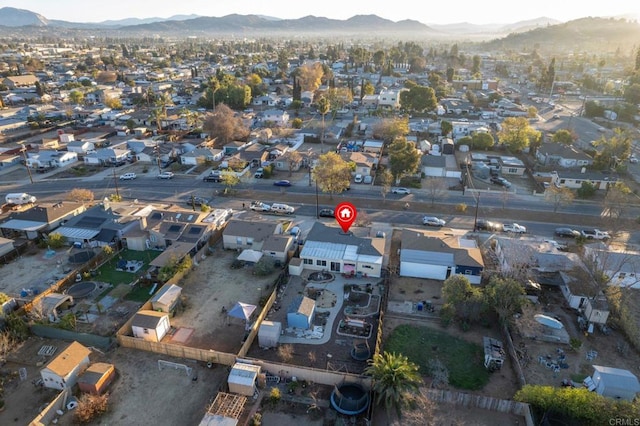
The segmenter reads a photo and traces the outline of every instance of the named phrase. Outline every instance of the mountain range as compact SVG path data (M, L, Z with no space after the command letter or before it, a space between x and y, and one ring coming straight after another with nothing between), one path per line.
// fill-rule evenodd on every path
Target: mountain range
M52 20L32 11L3 6L0 10L0 26L16 28L28 26L76 29L114 29L135 32L182 32L187 31L191 33L204 32L251 32L256 31L283 32L296 31L311 32L322 31L349 32L370 31L375 25L376 31L406 32L417 31L434 35L461 34L507 34L513 32L525 31L537 27L557 24L561 22L547 17L507 24L491 24L481 25L465 23L447 24L425 24L412 20L406 20L395 22L373 15L358 15L346 20L339 20L313 16L308 16L298 19L286 19L257 15L229 15L222 17L209 17L197 15L177 15L166 18L153 17L149 18L130 18L119 20L110 20L94 23L73 22L60 20Z
M407 40L439 40L461 42L484 42L484 48L538 49L546 47L553 50L580 51L623 49L635 46L640 38L640 26L633 17L615 18L585 18L564 22L545 17L505 24L492 24L480 25L467 23L445 24L426 24L413 20L392 21L375 15L357 15L345 20L330 19L325 17L309 16L297 19L282 19L267 16L234 14L221 17L212 17L193 15L176 15L169 18L158 18L111 20L98 23L82 23L49 19L35 12L4 6L0 11L0 35L17 35L28 37L42 35L68 37L84 36L121 37L159 36L170 37L196 36L200 37L225 36L251 37L264 36L303 36L379 38L389 38L393 36Z

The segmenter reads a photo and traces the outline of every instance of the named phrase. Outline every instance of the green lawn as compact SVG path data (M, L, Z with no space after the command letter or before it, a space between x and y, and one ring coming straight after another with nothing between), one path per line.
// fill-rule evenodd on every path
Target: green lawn
M144 251L124 250L98 269L98 275L95 280L99 281L106 282L116 286L120 284L129 284L141 275L145 273L148 268L149 263L158 256L162 252L150 250ZM144 266L136 273L125 272L116 270L117 263L121 258L127 260L141 260L144 262Z
M143 287L142 288L139 284L133 287L133 288L125 297L126 300L129 300L143 303L149 300L153 295L149 293L152 287L151 286ZM158 291L161 286L159 284L154 291L154 294Z
M429 368L429 359L438 358L447 367L449 374L449 383L459 389L476 390L483 388L489 379L489 373L483 365L484 353L481 344L473 344L457 338L443 332L426 327L418 327L406 325L401 325L393 330L384 346L384 351L402 353L411 361L419 366L421 375L430 375Z

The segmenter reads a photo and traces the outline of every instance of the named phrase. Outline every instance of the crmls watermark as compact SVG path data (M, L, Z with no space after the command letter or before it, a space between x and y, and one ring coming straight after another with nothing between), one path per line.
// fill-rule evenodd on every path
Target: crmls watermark
M614 426L640 426L640 418L613 418L609 419L609 425Z

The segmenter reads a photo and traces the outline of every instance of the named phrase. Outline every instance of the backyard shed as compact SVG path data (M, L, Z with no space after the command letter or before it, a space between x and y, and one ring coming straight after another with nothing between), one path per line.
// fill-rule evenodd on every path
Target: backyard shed
M618 399L632 401L640 390L640 384L637 377L633 373L628 370L602 366L593 365L594 371L592 379L596 387L595 392L603 396Z
M89 356L91 351L80 343L74 341L68 347L49 362L40 372L42 377L44 386L48 388L61 390L72 387L76 382L78 375L89 365L90 361Z
M173 284L166 284L162 287L161 287L151 300L153 310L156 311L168 313L173 313L180 300L182 288Z
M281 322L268 321L264 321L260 324L258 335L259 347L264 348L268 348L277 347L278 343L282 330L282 326Z
M141 310L135 314L132 320L132 330L134 337L140 338L148 341L159 342L165 337L170 328L170 323L169 316L167 313L148 310Z
M287 313L287 319L288 327L291 327L306 330L310 328L313 322L315 311L315 301L305 296L297 296L289 306Z
M83 392L98 395L103 394L115 378L116 374L115 368L113 364L105 363L93 363L78 377L78 383L79 389Z
M255 384L262 367L254 365L241 363L236 363L232 368L229 375L228 380L229 391L235 393L247 396L253 396L255 391Z

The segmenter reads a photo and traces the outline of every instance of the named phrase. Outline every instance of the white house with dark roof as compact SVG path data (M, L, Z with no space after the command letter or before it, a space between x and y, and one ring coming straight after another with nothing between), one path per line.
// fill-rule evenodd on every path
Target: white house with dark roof
M467 278L471 284L480 284L484 268L484 264L481 252L475 240L463 238L462 236L444 234L435 236L415 230L404 229L401 234L400 263L400 276L431 279L443 281L452 275L461 275Z
M593 158L582 151L576 149L575 147L558 143L543 143L536 152L536 159L539 164L546 166L555 166L563 168L568 168L589 166L593 164Z
M302 259L303 268L318 271L324 270L339 273L352 274L359 273L363 275L374 277L380 277L382 268L384 249L384 238L363 238L355 236L351 233L345 234L337 227L330 227L316 221L308 234L305 243L299 257Z

